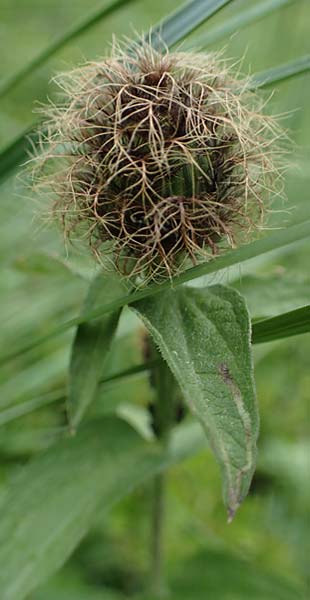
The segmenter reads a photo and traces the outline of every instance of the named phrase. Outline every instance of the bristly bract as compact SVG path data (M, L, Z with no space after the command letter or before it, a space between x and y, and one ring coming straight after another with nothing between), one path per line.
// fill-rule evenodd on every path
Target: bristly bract
M218 55L200 53L156 51L147 43L128 46L114 45L110 56L55 78L63 93L63 104L49 107L47 134L41 135L43 152L39 160L38 181L51 191L54 198L54 214L61 220L66 236L85 236L98 259L110 252L121 272L135 273L146 280L172 275L189 259L194 263L201 258L210 258L223 247L233 246L260 224L271 195L275 192L279 176L275 163L275 141L279 136L277 122L271 117L263 114L264 100L248 89L247 80L239 79Z

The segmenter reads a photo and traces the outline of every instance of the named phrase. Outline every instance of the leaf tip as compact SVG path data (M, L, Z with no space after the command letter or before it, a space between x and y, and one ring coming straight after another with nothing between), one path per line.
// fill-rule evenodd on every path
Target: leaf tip
M233 520L237 510L238 506L234 507L236 508L228 507L227 513L228 511L227 523L230 524L231 524Z

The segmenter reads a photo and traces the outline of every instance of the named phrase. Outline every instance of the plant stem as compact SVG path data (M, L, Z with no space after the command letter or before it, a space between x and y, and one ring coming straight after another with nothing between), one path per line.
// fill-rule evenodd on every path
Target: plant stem
M153 425L156 436L166 448L169 443L170 433L175 417L175 394L176 386L172 373L153 345L151 349L152 358L158 360L151 374L151 381L156 390L156 401L153 410ZM164 544L165 522L165 502L167 474L159 474L154 478L153 485L153 499L151 521L151 589L156 599L164 598L166 589L164 574Z
M162 598L165 594L164 573L164 549L163 538L164 530L165 508L165 474L161 474L154 477L153 488L153 500L151 542L151 583L152 591L156 598Z

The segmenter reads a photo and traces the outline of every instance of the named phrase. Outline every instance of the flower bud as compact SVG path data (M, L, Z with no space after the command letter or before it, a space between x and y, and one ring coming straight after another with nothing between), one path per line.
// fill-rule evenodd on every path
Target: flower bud
M63 93L63 104L51 108L47 135L43 141L43 173L38 176L54 195L54 213L61 219L66 236L85 236L98 259L112 252L116 265L124 272L128 270L146 279L173 275L189 258L192 262L214 256L222 247L233 246L260 225L270 197L275 190L279 177L275 164L275 140L279 135L276 120L263 114L264 101L247 87L247 81L236 78L219 55L198 53L157 51L146 43L124 47L114 46L110 57L55 78Z

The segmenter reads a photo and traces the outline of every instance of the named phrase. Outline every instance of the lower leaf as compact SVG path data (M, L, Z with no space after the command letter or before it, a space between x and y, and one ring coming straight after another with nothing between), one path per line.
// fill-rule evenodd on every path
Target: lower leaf
M108 354L112 340L114 336L122 309L118 308L103 315L94 321L82 323L78 326L72 348L69 375L69 383L67 407L70 425L74 429L80 422L86 410L93 400L103 370L103 366ZM99 305L113 301L122 296L127 290L124 280L115 273L106 274L101 272L91 284L83 307L82 314L94 309Z
M192 424L178 428L167 451L163 451L157 444L146 442L128 425L116 418L105 418L82 428L75 437L64 440L24 467L12 482L7 492L1 496L1 512L5 517L0 524L0 580L1 600L23 600L62 565L95 521L98 510L107 510L140 483L173 464L178 462L204 448L205 442L201 430Z

